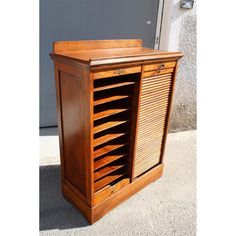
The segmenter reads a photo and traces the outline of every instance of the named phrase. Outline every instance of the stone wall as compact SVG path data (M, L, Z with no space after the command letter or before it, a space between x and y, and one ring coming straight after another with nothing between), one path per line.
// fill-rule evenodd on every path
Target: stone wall
M184 56L180 61L177 79L176 81L175 92L173 100L172 114L171 119L171 125L170 130L173 131L193 129L196 129L196 92L196 76L197 78L196 67L197 69L196 60L196 14L192 14L191 11L189 14L185 14L182 18L179 40L179 51L183 52Z
M184 130L196 129L196 119L197 115L196 106L196 78L197 80L196 70L197 66L196 61L196 48L197 44L196 21L197 16L196 5L196 0L193 9L184 9L180 8L180 0L165 0L164 3L160 42L159 49L170 51L181 51L184 55L180 62L176 80L175 93L174 93L170 127L169 131L172 132Z

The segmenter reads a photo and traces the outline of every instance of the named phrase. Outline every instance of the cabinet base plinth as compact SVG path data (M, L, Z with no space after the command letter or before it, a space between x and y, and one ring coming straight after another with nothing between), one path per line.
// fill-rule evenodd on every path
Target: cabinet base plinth
M65 198L70 202L77 208L79 209L81 213L82 213L89 223L93 224L107 213L124 201L139 191L143 188L148 185L162 176L164 164L160 164L139 177L116 193L112 195L99 204L92 207L88 206L75 192L64 183L62 183L62 191Z

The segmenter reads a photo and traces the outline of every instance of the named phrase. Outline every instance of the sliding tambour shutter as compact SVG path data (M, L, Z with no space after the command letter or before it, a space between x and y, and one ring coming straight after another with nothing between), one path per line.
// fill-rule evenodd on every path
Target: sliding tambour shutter
M148 65L144 67L144 71L143 76L141 87L141 91L140 108L138 122L138 128L136 146L136 153L134 161L134 169L133 176L136 177L142 174L159 163L160 163L160 158L162 145L167 112L169 101L171 87L173 78L173 74L175 62L167 63L152 65Z

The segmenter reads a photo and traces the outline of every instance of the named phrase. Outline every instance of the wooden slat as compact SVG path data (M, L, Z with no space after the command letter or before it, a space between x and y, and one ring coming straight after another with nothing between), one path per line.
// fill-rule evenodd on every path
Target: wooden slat
M143 82L146 82L150 80L152 81L158 79L167 78L165 77L170 77L171 76L172 78L172 73L166 73L168 74L156 75L149 77L143 78Z
M117 83L109 85L99 87L95 88L94 87L94 92L105 90L112 89L112 88L116 88L125 86L132 85L135 83L133 82L120 82L122 83Z
M162 93L170 90L170 86L166 85L162 85L164 86L156 87L155 86L150 88L146 88L145 91L142 92L141 96L143 96L147 95L151 93Z
M148 136L153 135L155 135L155 140L160 139L158 138L162 137L163 134L164 124L162 126L156 127L156 129L145 130L145 132L141 133L140 131L139 134L138 133L137 137L144 140L140 141L140 145L143 141L144 143L146 138L148 139Z
M146 106L148 106L148 104L151 105L157 103L159 103L160 104L168 101L168 97L166 95L163 97L158 98L154 99L151 99L141 103L141 105Z
M109 144L95 151L94 152L94 158L96 158L106 154L110 152L118 149L127 145L127 143L123 143L125 144Z
M161 113L157 115L155 114L151 116L139 121L139 125L141 128L143 124L144 126L148 123L152 123L157 119L164 119L166 115L164 111L163 113Z
M104 187L110 183L116 180L117 179L118 179L124 175L122 172L112 175L109 175L102 179L97 181L97 182L94 183L94 190L95 192Z
M170 86L168 85L164 85L160 87L158 87L152 86L147 88L146 87L144 92L142 92L141 96L145 96L149 94L151 94L149 97L151 97L151 95L153 96L156 95L154 94L159 95L168 91L170 91Z
M151 156L152 151L152 149L154 153L159 151L161 150L161 146L163 138L163 136L161 136L157 138L159 140L154 141L151 139L150 138L143 141L137 149L137 152L141 154L144 153L148 152ZM136 163L139 163L144 158L139 158L141 157L137 158ZM148 158L149 158L148 154L147 157ZM147 147L148 145L149 149ZM158 147L155 147L156 146Z
M101 159L94 162L94 170L96 170L114 161L122 158L126 156L123 154L119 154L121 155L110 155L106 156Z
M157 154L157 152L155 156L155 153L153 156L149 156L151 157L149 161L144 164L141 165L141 164L137 166L136 171L137 173L143 173L148 170L155 166L159 163L160 157L160 153ZM154 161L157 159L158 159L158 161ZM139 175L141 174L137 174Z
M166 91L162 92L164 93L157 94L159 93L153 95L153 93L151 97L146 97L146 98L141 100L141 104L144 104L148 102L148 103L154 101L158 102L160 99L168 99L169 95L169 90Z
M114 101L123 99L131 97L128 95L118 95L116 96L112 96L104 98L99 99L95 101L94 102L95 107L97 105L98 105Z
M125 166L125 164L117 164L115 165L110 165L103 168L99 170L94 173L94 181L96 181L101 178L121 168Z
M155 86L156 87L163 87L163 85L167 85L171 83L171 79L164 79L166 80L161 80L163 81L159 80L155 81L151 83L143 83L142 87L143 89Z
M138 134L142 134L144 132L148 132L152 130L153 130L153 132L157 131L165 124L165 120L163 119L161 120L160 120L157 122L150 123L150 122L146 124L146 126L147 126L149 127L145 127L145 124L142 126L141 125L138 133Z
M144 78L143 83L143 85L148 84L152 84L158 82L156 83L161 82L163 82L167 80L169 80L173 77L169 74L168 75L160 76L156 76L151 79L152 78Z
M168 100L166 97L166 99L162 98L164 99L157 100L149 103L142 103L143 111L151 109L151 110L155 110L156 107L164 107Z
M110 121L103 124L99 125L95 127L94 126L93 133L95 134L97 133L108 129L113 127L129 122L126 120L124 121Z
M142 79L142 89L140 105L139 120L139 126L137 135L136 156L135 158L134 177L136 177L156 165L160 162L161 147L162 147L166 115L166 113L168 106L169 95L172 81L172 73L165 76L155 76ZM173 68L164 69L159 73L169 73L173 71ZM145 72L144 76L148 75L150 76L157 73L156 71L151 71L149 72Z
M154 106L155 105L151 106L147 106L143 107L142 111L140 111L140 115L141 115L148 112L154 111L160 109L165 109L167 107L167 103L163 104L159 104Z
M110 109L100 112L94 114L93 119L93 120L97 120L103 118L119 113L129 110L129 108L123 108L121 109Z
M154 103L159 104L163 102L168 100L169 92L165 92L167 93L157 95L149 98L144 99L146 100L141 101L141 105L144 106L149 104L151 107L152 103Z
M167 97L156 99L158 100L148 101L150 102L141 103L141 104L143 108L143 110L145 110L149 108L154 109L154 107L160 107L164 105L165 105L168 100L168 96L165 96Z
M126 135L126 133L120 133L116 134L107 134L94 140L94 147L95 147L102 144L112 140L116 138L120 137L124 135Z
M154 156L159 157L159 155L161 151L161 141L159 144L160 147L157 151L155 148L155 151L148 151L148 155L150 156ZM136 163L140 165L145 164L143 163L148 163L149 158L140 158ZM142 151L138 150L138 151L141 155L145 155L147 153L147 149L144 148Z
M158 110L147 113L142 114L142 117L140 117L139 122L140 123L142 123L143 120L145 123L145 119L148 119L154 116L155 115L162 115L166 114L166 108L161 109L163 110Z

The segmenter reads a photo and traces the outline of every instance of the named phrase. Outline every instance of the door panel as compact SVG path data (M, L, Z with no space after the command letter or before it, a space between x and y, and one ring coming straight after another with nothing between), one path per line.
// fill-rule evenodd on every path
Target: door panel
M106 39L139 38L143 39L144 46L154 48L156 22L158 7L158 0L99 0L49 0L41 0L40 3L40 127L53 126L57 126L56 114L54 77L53 64L49 56L52 49L52 41L67 40Z

